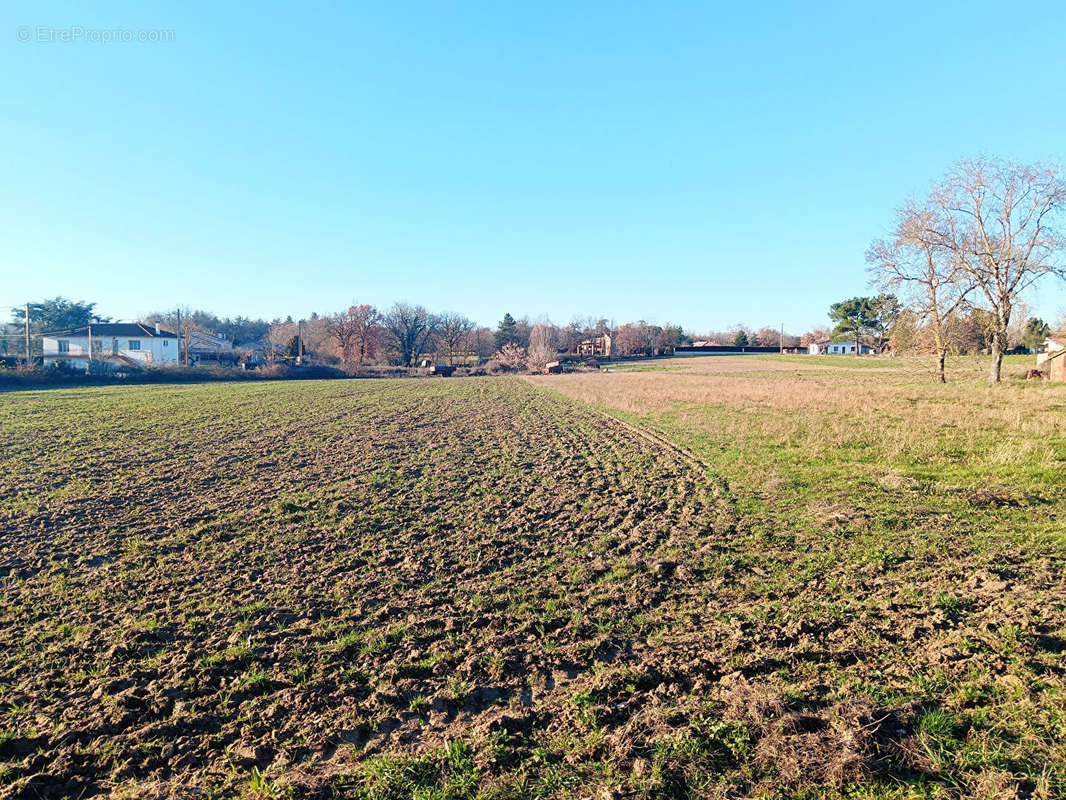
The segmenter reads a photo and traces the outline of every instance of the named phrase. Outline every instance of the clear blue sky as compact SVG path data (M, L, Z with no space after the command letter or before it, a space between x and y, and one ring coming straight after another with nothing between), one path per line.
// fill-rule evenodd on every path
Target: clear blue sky
M57 295L98 302L102 314L123 318L180 304L228 315L299 316L336 310L355 300L385 306L400 298L494 323L506 311L568 322L575 313L679 323L696 330L783 323L795 333L824 320L829 302L867 291L864 252L871 238L887 233L895 208L964 156L988 153L1030 160L1062 157L1066 141L1066 12L1060 3L1029 2L1018 12L1000 3L739 3L393 2L338 4L196 4L15 2L0 10L0 149L0 306ZM71 29L173 30L171 42L19 42L21 26ZM1066 292L1049 282L1032 305L1051 319L1066 309Z

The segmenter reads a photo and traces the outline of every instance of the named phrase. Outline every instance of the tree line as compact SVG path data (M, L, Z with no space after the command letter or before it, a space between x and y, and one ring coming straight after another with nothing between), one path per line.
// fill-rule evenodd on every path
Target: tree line
M308 319L276 318L272 321L241 316L221 317L208 311L187 308L147 314L140 321L172 331L180 329L186 341L195 333L218 334L231 342L239 352L259 352L269 361L293 361L302 351L306 360L316 363L362 365L384 364L415 365L425 357L451 364L495 362L508 369L540 369L563 353L576 353L580 344L609 334L613 353L617 357L652 356L670 353L678 346L696 343L797 349L832 336L844 337L896 352L932 352L929 329L922 324L916 311L902 306L895 295L853 299L834 304L829 313L837 327L814 327L800 336L767 326L756 328L740 323L723 330L697 334L676 325L658 326L641 320L617 325L605 318L576 319L566 326L505 314L495 327L483 327L455 312L431 313L422 306L399 302L383 312L368 304L354 304L334 314L312 313ZM95 312L96 304L59 297L30 304L31 335L110 321ZM963 304L943 321L944 341L952 354L989 352L990 314L982 309ZM1051 330L1043 321L1028 318L1022 305L1021 313L1008 329L1009 346L1036 347ZM9 328L10 337L0 343L6 353L22 353L23 309L15 308Z
M954 353L987 352L991 357L989 381L1000 382L1003 354L1017 345L1034 348L1051 332L1049 324L1028 316L1022 295L1046 275L1066 276L1061 214L1066 198L1066 186L1055 166L980 158L958 162L923 198L906 202L898 211L890 235L873 241L865 254L871 281L880 294L839 301L828 309L833 327L816 327L799 337L768 327L755 330L744 325L698 337L675 325L658 326L641 320L614 326L605 319L576 320L567 326L505 315L495 328L481 327L460 313L432 313L420 305L398 302L383 312L369 304L353 304L345 310L303 320L226 317L191 309L147 315L143 322L158 323L187 337L198 330L222 335L238 347L261 350L268 360L286 360L299 354L322 363L415 365L426 356L452 364L496 360L502 367L539 369L562 353L579 351L581 343L609 334L613 356L660 355L698 339L720 344L777 346L792 348L833 336L898 352L926 352L936 355L938 381L946 381L945 358ZM32 333L84 326L95 319L95 304L57 298L30 305ZM9 354L24 313L17 307L0 346Z
M42 333L75 329L94 323L109 323L111 319L96 312L97 303L71 300L60 296L28 304L30 339L37 339ZM203 331L219 334L238 345L257 342L265 338L274 324L279 324L281 320L268 321L240 316L221 318L211 312L182 309L182 327L184 332ZM20 338L24 330L26 306L17 306L11 309L11 322L5 328L5 336L0 345L6 345L5 352L21 352L25 349ZM172 332L177 330L177 311L150 314L138 321L151 325L158 323Z
M971 303L961 303L952 308L935 323L926 320L920 310L902 305L896 296L883 294L876 296L851 298L831 305L829 318L836 323L835 327L819 328L804 337L804 344L834 337L868 345L895 354L937 354L937 380L942 378L946 355L975 355L992 353L996 320L992 312ZM1041 318L1030 316L1026 303L1018 301L1006 330L1004 353L1035 352L1056 329L1066 329L1066 317L1054 328Z
M561 354L577 352L581 343L607 334L611 336L613 352L621 356L667 354L683 342L686 337L680 326L670 325L663 327L641 321L612 327L605 319L576 320L564 327L545 320L532 322L527 318L517 319L506 312L495 328L482 327L464 315L453 312L431 313L423 306L397 302L385 312L367 304L354 304L342 312L297 323L289 322L272 325L267 337L289 358L299 346L301 333L304 351L323 361L333 360L352 365L388 363L412 367L428 356L439 363L456 364L482 363L490 359L509 369L542 369Z
M513 369L542 369L561 354L578 352L580 343L610 335L614 356L651 356L671 353L679 345L692 340L679 325L658 326L642 320L616 325L604 318L576 319L564 327L547 320L532 321L505 313L495 328L480 326L462 314L451 312L432 313L420 304L396 303L382 312L372 305L356 303L339 312L328 314L312 313L308 319L277 318L271 321L242 317L221 317L211 312L186 308L147 314L139 321L181 334L186 342L196 333L220 335L246 354L259 353L268 361L287 362L301 354L310 363L354 365L392 364L412 367L428 357L439 363L466 364L495 360L501 367ZM31 332L35 337L45 332L72 329L110 321L95 313L96 304L58 297L30 305ZM21 327L25 312L15 308L9 328Z

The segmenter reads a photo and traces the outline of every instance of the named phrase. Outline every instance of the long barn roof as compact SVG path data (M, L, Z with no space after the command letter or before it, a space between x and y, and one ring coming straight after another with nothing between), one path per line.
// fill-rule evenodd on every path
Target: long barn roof
M157 333L154 327L136 323L99 323L77 328L60 331L47 332L42 335L53 337L88 337L90 327L93 336L169 338L176 339L176 334L162 329Z

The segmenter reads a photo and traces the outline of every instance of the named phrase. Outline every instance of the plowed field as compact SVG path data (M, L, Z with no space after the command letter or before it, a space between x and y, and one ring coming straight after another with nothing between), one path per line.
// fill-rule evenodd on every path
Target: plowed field
M826 516L824 543L746 523L744 493L693 451L676 449L654 426L638 427L519 379L356 381L97 388L0 395L0 797L60 797L680 797L776 795L967 796L983 786L1047 797L1061 779L1063 607L1062 577L1054 549L995 563L971 548L932 570L942 540L925 549L904 531L867 558L849 544L851 519ZM898 690L918 672L928 681L951 681L960 669L974 677L968 708L986 709L1018 697L1016 663L1043 682L1043 696L1019 705L1025 721L979 733L1010 756L1001 767L959 768L947 743L967 740L980 722L946 703L952 688L933 685L925 695Z

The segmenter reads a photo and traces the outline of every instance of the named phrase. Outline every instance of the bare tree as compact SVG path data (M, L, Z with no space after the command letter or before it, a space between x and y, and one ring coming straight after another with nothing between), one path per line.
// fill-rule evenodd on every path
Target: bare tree
M887 346L894 355L927 351L928 330L929 326L922 326L921 321L921 314L916 310L909 308L905 308L900 311L895 320ZM935 352L935 343L931 347Z
M179 337L179 345L181 349L179 356L183 357L185 367L190 365L190 347L196 334L205 333L211 333L212 331L192 317L182 316L180 323L176 332Z
M663 331L660 327L641 320L635 323L626 323L618 327L613 334L616 348L619 355L639 355L650 356L655 354L656 349L660 347L660 341Z
M614 331L614 347L618 355L623 356L628 356L639 351L640 343L639 331L635 325L631 323L624 323Z
M372 305L351 305L347 310L329 318L328 330L336 346L338 356L343 362L363 364L375 357L380 338L380 326L381 316Z
M494 343L495 333L491 328L485 327L477 327L470 334L472 340L471 345L473 351L476 352L476 363L480 364L493 354L492 348Z
M755 335L760 345L764 347L782 347L782 333L780 329L768 326L764 326L759 329Z
M431 339L437 330L437 318L432 315L422 306L414 306L404 303L395 303L384 318L384 326L393 339L401 363L407 366L415 366L422 354L428 347Z
M332 360L334 349L330 345L334 343L330 330L331 319L313 314L310 318L304 321L302 327L302 334L304 342L304 352L305 358L312 354L318 360Z
M935 246L949 252L959 267L983 295L993 316L994 324L991 334L992 363L989 378L992 383L1000 382L1002 361L1012 314L1022 292L1046 274L1065 275L1060 259L1062 236L1054 224L1066 198L1066 186L1053 167L1037 164L1025 165L1004 161L981 158L961 162L932 192L928 206L936 211L935 223L928 231Z
M811 344L829 339L831 334L831 330L823 326L816 326L801 336L799 342L800 346L807 347Z
M447 356L449 364L454 364L456 352L466 348L469 344L470 333L476 328L475 323L466 317L455 313L445 313L438 316L438 321L440 344Z
M1066 332L1066 309L1062 310L1057 321L1052 327L1052 333L1059 333Z
M575 352L579 343L585 338L583 322L575 318L571 323L560 331L560 346L567 352Z
M298 323L290 321L283 322L277 321L271 324L266 337L266 342L271 346L263 353L269 361L274 362L284 359L289 355L289 344L297 337ZM183 320L183 328L185 324Z
M551 362L557 359L557 337L555 327L549 323L537 323L532 329L530 335L530 344L526 358L527 367L532 370L541 371Z
M219 320L211 313L201 310L194 310L188 307L181 307L172 311L160 312L155 312L142 317L142 321L148 324L160 324L178 335L178 356L179 362L188 365L190 341L195 334L202 333L214 333L217 329ZM63 298L56 298L57 302Z
M642 354L650 356L655 354L656 345L663 330L659 326L650 324L641 319L637 324L639 340L639 350Z
M891 238L875 240L867 251L866 259L876 284L884 291L900 290L918 313L917 325L928 325L937 358L937 382L946 383L945 363L949 348L947 323L952 314L962 307L974 286L955 254L941 245L937 232L937 215L934 209L920 207L912 201L898 211L896 227Z
M1023 346L1027 325L1030 319L1030 308L1025 302L1019 301L1014 306L1012 313L1012 319L1007 331L1007 346L1008 350L1012 350L1017 347Z

